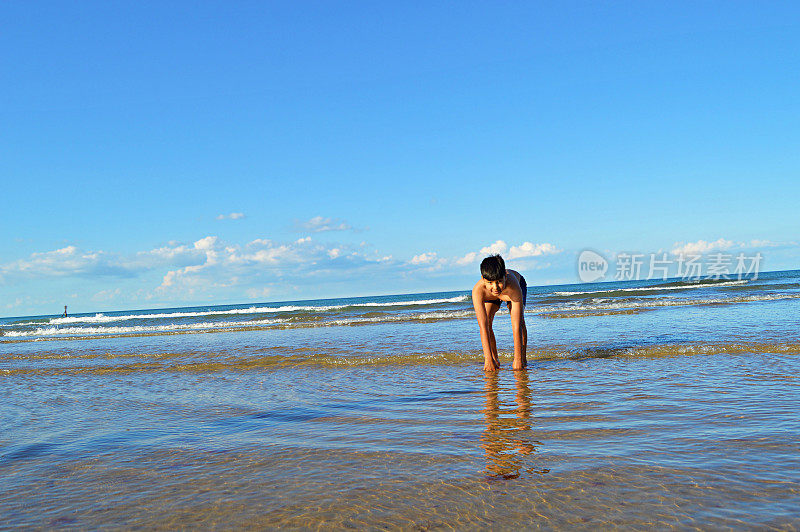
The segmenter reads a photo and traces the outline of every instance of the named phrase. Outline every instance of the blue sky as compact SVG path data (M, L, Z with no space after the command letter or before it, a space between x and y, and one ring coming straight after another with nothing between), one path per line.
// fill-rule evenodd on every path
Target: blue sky
M586 247L605 253L691 250L764 253L764 269L800 268L797 199L800 192L800 7L794 2L612 2L500 3L440 2L16 2L0 3L0 172L3 186L0 225L0 316L54 313L67 303L73 312L466 289L477 279L477 261L491 249L499 251L534 284L577 282L575 258Z

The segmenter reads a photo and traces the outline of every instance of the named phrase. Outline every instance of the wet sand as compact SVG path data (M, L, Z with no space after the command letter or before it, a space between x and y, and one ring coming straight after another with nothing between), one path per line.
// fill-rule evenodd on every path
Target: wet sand
M26 436L29 443L4 454L0 469L5 480L0 499L6 526L99 528L237 527L498 528L692 527L789 528L800 526L800 459L796 410L798 357L794 354L741 353L632 359L598 359L538 361L526 372L485 375L474 365L361 366L354 368L299 368L265 373L246 371L58 375L20 380L3 397L24 423L27 400L44 386L63 390L63 379L79 379L71 394L55 394L34 411L39 420Z

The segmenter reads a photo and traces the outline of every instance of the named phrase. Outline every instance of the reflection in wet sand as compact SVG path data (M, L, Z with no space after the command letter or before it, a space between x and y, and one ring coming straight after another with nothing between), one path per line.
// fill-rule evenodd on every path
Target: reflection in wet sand
M486 459L486 481L506 480L518 478L522 472L529 473L545 473L549 471L537 469L530 463L531 456L541 442L531 439L530 421L531 413L529 379L527 371L518 371L514 373L515 383L515 409L501 409L499 375L495 373L487 373L485 379L485 407L483 411L486 427L481 437L482 445ZM513 413L513 417L500 415Z

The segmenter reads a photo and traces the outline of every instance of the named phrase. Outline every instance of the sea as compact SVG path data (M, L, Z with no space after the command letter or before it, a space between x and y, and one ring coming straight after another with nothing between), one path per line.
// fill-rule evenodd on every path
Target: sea
M98 529L229 528L458 530L579 529L800 529L800 270L763 273L743 279L672 279L528 287L525 315L529 338L527 371L511 371L513 343L509 313L505 305L493 320L502 369L484 373L479 333L468 290L433 293L7 318L0 321L0 529Z

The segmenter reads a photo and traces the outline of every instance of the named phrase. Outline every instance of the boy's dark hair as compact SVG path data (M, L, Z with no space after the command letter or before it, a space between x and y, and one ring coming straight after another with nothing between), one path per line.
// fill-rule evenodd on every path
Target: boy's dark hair
M481 263L480 268L482 277L489 281L498 281L503 279L506 275L506 270L504 260L498 253L485 258Z

